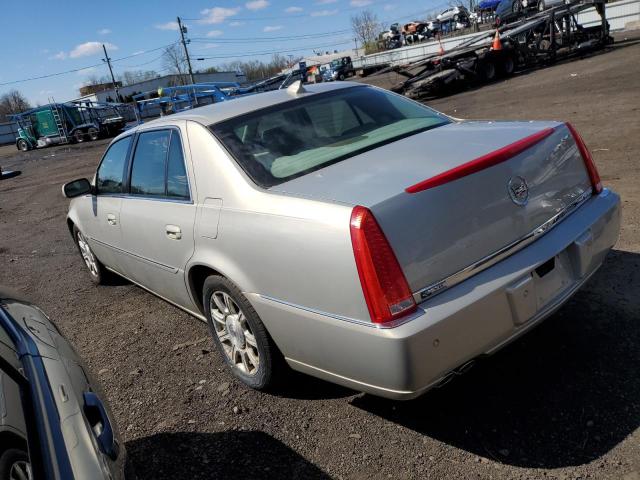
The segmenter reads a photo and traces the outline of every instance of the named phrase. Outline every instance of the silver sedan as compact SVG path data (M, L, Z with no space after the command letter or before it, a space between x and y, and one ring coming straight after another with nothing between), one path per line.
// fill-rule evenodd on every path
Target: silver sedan
M369 86L343 82L308 86L296 84L288 89L246 97L173 115L137 127L117 137L108 148L92 181L82 179L65 184L63 191L71 200L67 223L93 281L100 284L112 271L207 322L216 345L235 375L252 388L265 389L289 367L358 390L396 399L413 398L465 370L477 357L494 352L556 311L595 272L618 237L620 223L619 196L603 187L586 145L571 125L558 122L487 122L456 120L395 94Z

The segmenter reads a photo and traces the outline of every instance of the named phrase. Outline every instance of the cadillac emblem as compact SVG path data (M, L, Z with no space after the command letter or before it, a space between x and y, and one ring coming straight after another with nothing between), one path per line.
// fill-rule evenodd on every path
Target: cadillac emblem
M515 176L510 179L508 183L508 189L509 195L511 199L516 205L523 206L527 204L529 196L529 190L526 182L523 178L519 176Z

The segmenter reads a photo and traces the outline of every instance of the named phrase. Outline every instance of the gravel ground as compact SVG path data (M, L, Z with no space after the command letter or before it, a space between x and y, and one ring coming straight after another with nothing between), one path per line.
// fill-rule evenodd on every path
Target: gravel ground
M592 150L605 184L620 192L625 202L622 237L604 265L583 290L544 324L453 382L414 401L402 403L378 399L293 373L288 387L275 395L254 393L233 380L208 337L206 325L126 281L94 288L70 239L64 220L68 202L59 194L62 182L92 174L107 141L18 154L12 147L0 147L0 165L22 170L22 176L0 182L0 283L25 292L53 318L98 375L108 395L132 461L141 479L206 478L341 478L358 479L397 478L602 478L640 480L640 237L640 173L637 167L640 138L640 46L638 35L611 48L606 53L531 72L486 87L429 102L435 108L462 118L557 119L573 121Z

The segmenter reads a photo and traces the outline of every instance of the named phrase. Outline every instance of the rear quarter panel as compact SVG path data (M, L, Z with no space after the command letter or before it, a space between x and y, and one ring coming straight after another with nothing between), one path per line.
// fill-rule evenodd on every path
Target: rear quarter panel
M275 300L334 315L369 321L369 316L362 292L352 250L349 227L351 211L350 206L270 193L252 184L210 132L201 125L190 121L188 129L197 186L199 209L205 204L218 205L217 215L209 210L205 215L198 215L195 230L196 251L186 270L196 265L206 265L216 270L237 284L242 291L248 294L258 294ZM268 328L269 319L263 319Z

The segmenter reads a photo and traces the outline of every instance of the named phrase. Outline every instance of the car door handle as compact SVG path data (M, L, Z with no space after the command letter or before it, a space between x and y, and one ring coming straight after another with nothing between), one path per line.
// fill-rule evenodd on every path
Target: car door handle
M182 233L180 227L175 225L166 225L166 233L167 237L171 239L178 240L182 238Z
M115 438L112 426L107 412L100 398L93 392L88 391L83 393L85 414L95 436L101 451L113 460L117 459L119 452L119 445Z
M117 224L117 218L115 214L110 213L108 214L107 215L107 223L112 226Z

